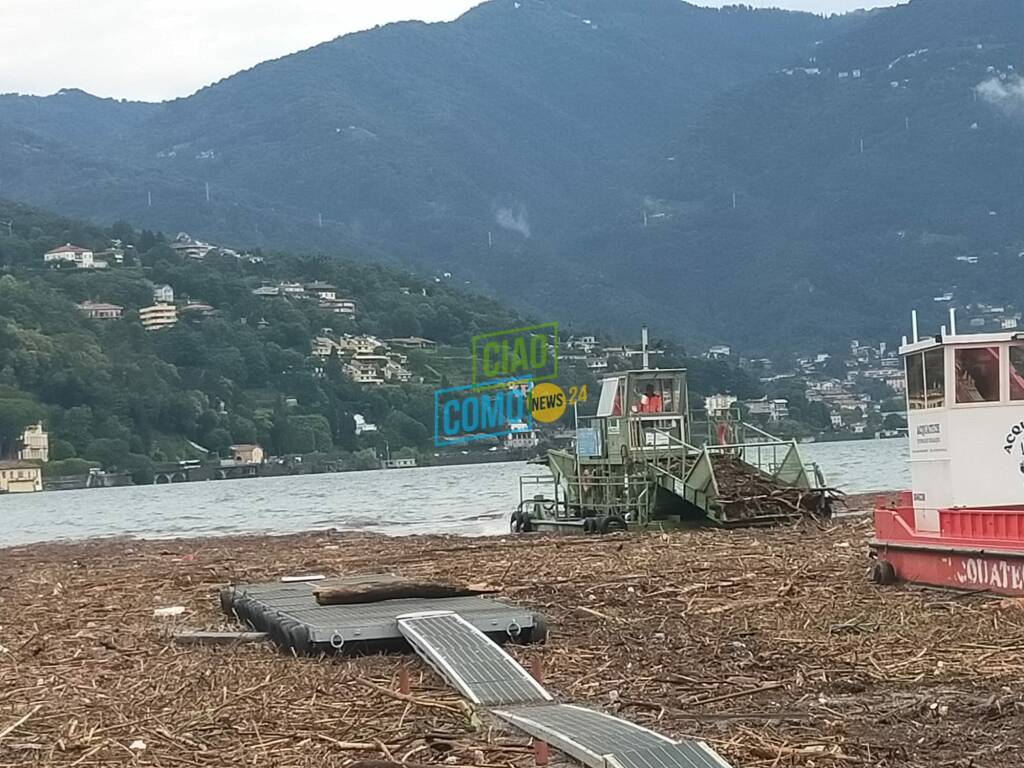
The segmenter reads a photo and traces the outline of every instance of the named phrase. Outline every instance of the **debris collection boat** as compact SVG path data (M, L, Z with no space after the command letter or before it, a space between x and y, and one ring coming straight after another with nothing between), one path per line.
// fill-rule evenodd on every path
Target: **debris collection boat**
M907 582L1017 596L1024 595L1024 333L957 334L955 313L951 310L948 331L944 325L938 335L919 338L915 312L911 342L904 338L900 349L906 377L912 490L900 493L895 501L879 499L874 510L875 535L870 544L873 557L872 578L879 583Z
M689 411L686 370L645 368L614 373L602 378L597 414L577 427L574 450L550 450L544 459L550 474L523 477L520 481L520 501L509 522L512 532L603 533L633 529L654 530L705 524L728 527L774 524L808 515L830 515L833 494L818 466L804 463L796 441L780 439L742 420L736 411L715 412L702 426L704 434L698 437Z

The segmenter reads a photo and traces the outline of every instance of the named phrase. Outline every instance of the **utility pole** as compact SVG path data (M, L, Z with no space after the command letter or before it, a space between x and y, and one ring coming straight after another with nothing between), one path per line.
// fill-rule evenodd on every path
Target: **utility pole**
M152 206L152 195L151 190L147 190L147 207L151 208Z
M864 154L864 141L862 137L860 140L860 154Z
M491 231L488 231L488 248L492 248L493 244L493 240L492 233Z
M323 227L323 220L322 213L318 213L318 227L321 228Z
M648 225L648 217L645 209L642 211L643 219L643 226L646 228Z
M209 182L205 182L205 198L207 203L210 203L210 187Z
M737 193L733 190L732 197L732 207L734 211L737 207Z
M905 117L905 130L909 131L910 127L910 122L909 117Z

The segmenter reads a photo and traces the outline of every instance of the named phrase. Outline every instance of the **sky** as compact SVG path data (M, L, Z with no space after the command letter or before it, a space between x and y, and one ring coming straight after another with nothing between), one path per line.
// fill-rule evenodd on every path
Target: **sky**
M46 95L64 88L79 88L100 96L155 101L187 95L206 85L264 61L298 51L351 32L399 20L447 21L458 17L480 0L174 0L0 0L0 91ZM742 0L744 4L765 7L782 7L824 13L841 12L863 7L895 4L896 0ZM694 0L698 4L722 4L709 1Z

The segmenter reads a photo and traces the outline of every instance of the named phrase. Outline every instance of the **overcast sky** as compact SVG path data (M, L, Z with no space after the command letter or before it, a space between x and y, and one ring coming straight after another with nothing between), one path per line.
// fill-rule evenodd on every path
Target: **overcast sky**
M203 86L266 60L307 48L343 34L398 20L444 21L455 18L480 0L173 0L0 0L0 92L49 94L66 87L77 87L98 95L132 99L161 100L189 94ZM776 6L827 13L873 6L895 4L896 0L729 0L762 7ZM695 0L696 4L721 5L710 0Z

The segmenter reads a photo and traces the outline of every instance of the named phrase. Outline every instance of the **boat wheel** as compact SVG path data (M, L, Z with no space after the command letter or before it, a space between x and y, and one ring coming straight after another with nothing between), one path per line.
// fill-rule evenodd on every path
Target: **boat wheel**
M619 515L610 515L600 520L598 529L600 533L622 532L628 530L627 522Z
M882 585L890 585L896 583L897 579L895 570L893 566L889 561L883 560L877 560L872 564L870 576L873 582Z

